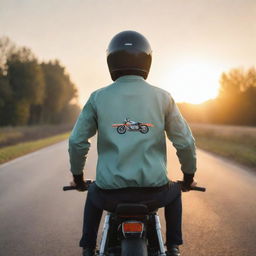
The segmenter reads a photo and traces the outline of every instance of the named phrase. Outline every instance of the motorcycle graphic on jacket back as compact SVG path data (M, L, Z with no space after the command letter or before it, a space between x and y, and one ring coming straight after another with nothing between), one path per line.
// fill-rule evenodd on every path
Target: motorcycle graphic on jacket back
M154 127L154 125L150 123L137 122L133 121L132 121L128 118L126 118L123 124L113 124L112 127L117 129L117 131L119 134L123 134L127 132L125 131L129 131L131 132L133 131L138 132L142 132L140 133L144 134L148 133L149 129L149 127Z

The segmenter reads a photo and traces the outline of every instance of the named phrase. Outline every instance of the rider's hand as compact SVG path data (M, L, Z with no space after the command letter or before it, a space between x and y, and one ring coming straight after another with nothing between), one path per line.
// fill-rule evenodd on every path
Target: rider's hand
M194 179L194 174L186 174L184 173L183 181L179 184L181 184L181 189L183 192L187 192L191 190L191 187L196 186L197 183L196 182Z
M77 190L82 192L83 191L87 190L88 188L88 184L84 181L83 176L83 174L79 175L73 175L73 181L69 184L72 186L76 187Z

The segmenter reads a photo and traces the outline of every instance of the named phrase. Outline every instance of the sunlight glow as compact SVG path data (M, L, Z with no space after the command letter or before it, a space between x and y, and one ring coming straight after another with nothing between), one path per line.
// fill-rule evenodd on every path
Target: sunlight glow
M218 93L219 83L219 79L221 74L219 70L212 65L207 64L199 61L185 61L177 64L165 73L167 73L166 78L163 83L166 90L169 91L174 98L178 102L185 102L197 104L201 103L208 100L216 97Z

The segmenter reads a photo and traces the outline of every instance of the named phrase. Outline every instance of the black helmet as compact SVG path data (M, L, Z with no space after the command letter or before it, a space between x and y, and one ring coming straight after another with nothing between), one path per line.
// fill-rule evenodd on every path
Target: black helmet
M107 51L107 61L112 80L115 81L119 77L125 75L138 75L143 76L145 80L148 75L150 69L152 57L152 51L149 43L145 37L139 33L134 31L123 31L114 36L109 45Z

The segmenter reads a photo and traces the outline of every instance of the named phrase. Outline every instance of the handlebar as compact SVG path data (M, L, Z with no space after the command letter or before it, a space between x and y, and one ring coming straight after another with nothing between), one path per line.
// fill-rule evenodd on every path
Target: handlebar
M77 188L73 186L64 186L63 189L63 191L74 190Z
M74 186L64 186L63 189L63 191L74 190L76 190L76 187ZM90 184L94 182L94 180L88 179L86 179L85 182L88 187L89 187ZM88 190L87 188L85 191Z
M206 190L206 188L204 187L194 186L190 188L190 190L202 192L205 192ZM74 186L64 186L63 189L63 191L74 190L76 190L76 187ZM85 182L88 186L93 182L95 181L91 180L85 180ZM179 180L178 182L180 182Z
M205 192L206 190L206 188L204 187L195 186L191 186L189 190L187 191L194 191ZM178 180L177 183L179 183L181 186L183 181L179 180Z
M203 192L207 191L206 190L206 189L207 188L203 187L194 186L189 189L191 190Z

